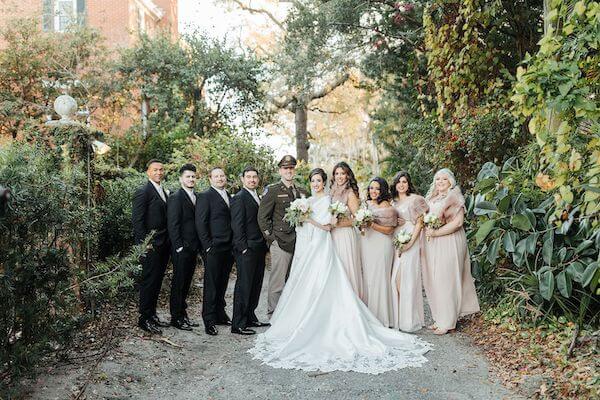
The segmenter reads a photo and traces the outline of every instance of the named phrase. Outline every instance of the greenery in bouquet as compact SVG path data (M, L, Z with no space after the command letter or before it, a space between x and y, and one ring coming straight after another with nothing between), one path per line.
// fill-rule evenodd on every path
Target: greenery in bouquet
M310 217L311 211L311 207L309 202L307 198L303 197L293 201L287 209L283 219L288 222L293 226L302 226L302 223L306 221Z

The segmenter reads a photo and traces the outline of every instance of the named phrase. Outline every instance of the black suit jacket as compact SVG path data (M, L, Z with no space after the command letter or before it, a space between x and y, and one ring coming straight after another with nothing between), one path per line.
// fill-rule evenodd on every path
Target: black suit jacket
M149 180L146 185L138 189L133 196L132 221L135 244L141 244L147 236L152 230L156 231L152 243L156 246L168 245L169 241L169 237L167 229L167 203L162 199L152 183ZM167 198L166 192L164 197Z
M208 190L202 193L196 207L196 227L203 249L208 250L209 248L213 251L222 251L231 250L232 244L231 216L229 207L221 196L214 188L210 187ZM231 203L231 197L227 194L229 197Z
M197 234L195 222L195 207L190 198L183 188L181 188L170 196L167 203L168 209L168 229L173 249L176 250L181 247L194 251L200 250L200 242ZM198 195L196 195L196 204L198 201Z
M246 189L242 189L232 198L231 205L231 216L233 236L233 245L235 250L241 252L247 249L262 250L266 251L268 249L257 220L258 209L259 207L251 194Z

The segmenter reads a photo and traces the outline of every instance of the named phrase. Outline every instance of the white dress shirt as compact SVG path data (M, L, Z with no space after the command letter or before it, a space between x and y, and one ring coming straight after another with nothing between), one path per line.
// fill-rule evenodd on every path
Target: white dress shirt
M260 204L260 199L256 192L256 190L252 190L247 188L243 188L246 190L252 195L257 204Z
M166 196L164 191L161 185L159 184L158 184L152 180L150 180L150 181L156 190L163 201L166 202Z
M183 188L194 205L195 207L196 203L196 196L193 189L189 189L184 187Z
M211 187L216 190L220 195L223 199L229 208L230 204L229 201L229 197L225 189L219 189L213 186Z

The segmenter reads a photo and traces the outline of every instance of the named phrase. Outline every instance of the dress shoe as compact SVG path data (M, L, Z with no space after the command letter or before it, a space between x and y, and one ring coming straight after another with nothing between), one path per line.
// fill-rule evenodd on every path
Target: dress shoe
M153 334L162 334L162 332L159 328L159 327L155 325L153 321L149 319L145 319L147 320L142 320L138 322L138 327L145 331L146 332Z
M183 321L191 327L199 327L199 323L198 323L194 321L190 320L188 316L184 316L183 319Z
M170 324L159 319L159 318L155 313L150 319L154 324L155 325L159 327L168 327L169 325Z
M192 327L182 319L178 319L180 320L171 321L171 326L172 326L178 329L188 331L192 331Z
M271 326L271 324L267 322L253 321L248 323L248 327L266 327Z
M218 334L218 331L215 325L210 325L205 328L205 331L208 335L215 336Z
M233 333L243 335L252 335L256 334L256 331L246 328L234 328L230 331Z

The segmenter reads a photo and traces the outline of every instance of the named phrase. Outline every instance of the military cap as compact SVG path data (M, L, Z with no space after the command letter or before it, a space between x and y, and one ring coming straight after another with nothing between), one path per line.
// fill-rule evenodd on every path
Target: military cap
M297 166L297 161L293 156L289 155L286 155L279 161L278 166L281 167Z

